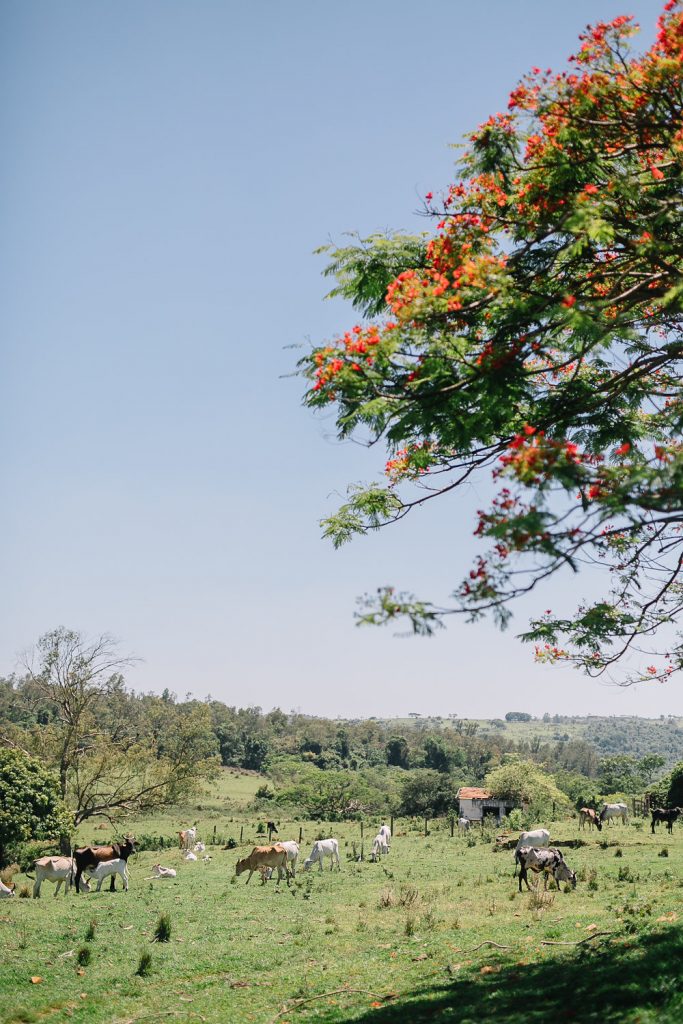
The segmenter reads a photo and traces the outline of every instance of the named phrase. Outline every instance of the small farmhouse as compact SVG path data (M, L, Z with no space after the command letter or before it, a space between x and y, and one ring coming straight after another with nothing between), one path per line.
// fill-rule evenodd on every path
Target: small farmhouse
M491 815L495 816L499 824L503 817L511 812L514 806L509 800L494 798L489 790L476 787L461 787L458 791L457 796L459 803L459 815L470 820L482 823L485 816Z

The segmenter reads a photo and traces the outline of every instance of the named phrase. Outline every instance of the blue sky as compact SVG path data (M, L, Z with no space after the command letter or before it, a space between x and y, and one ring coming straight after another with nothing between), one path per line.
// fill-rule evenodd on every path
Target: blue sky
M0 599L0 673L14 670L18 653L59 623L93 635L109 631L142 660L127 675L135 689L212 695L228 702L351 716L421 713L495 716L511 709L556 713L683 714L679 684L624 692L566 671L539 667L513 637L527 623L523 608L508 632L456 622L433 641L394 638L390 631L360 631L352 621L355 597L386 582L443 600L471 561L471 512L481 496L476 490L338 553L321 541L318 520L333 507L349 481L376 478L384 467L381 453L335 442L332 421L301 408L301 382L291 377L298 343L325 338L356 321L340 302L327 302L315 247L350 230L420 229L419 197L451 180L455 144L466 131L506 104L509 91L532 64L560 67L586 22L634 12L651 40L658 4L595 0L561 4L540 0L406 3L402 0L241 4L209 1L6 0L0 4L1 186L2 423L4 499L0 510L4 585ZM565 580L553 588L552 600L581 598L583 581Z

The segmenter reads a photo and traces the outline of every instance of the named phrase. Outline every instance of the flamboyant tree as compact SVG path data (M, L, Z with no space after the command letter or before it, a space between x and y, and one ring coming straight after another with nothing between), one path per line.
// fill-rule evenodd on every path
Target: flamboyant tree
M683 605L683 472L681 360L683 348L683 0L670 0L659 19L656 43L642 55L633 54L628 41L638 30L629 16L588 28L564 72L535 69L511 92L507 112L493 115L473 133L459 166L460 178L438 195L426 194L423 213L436 222L434 231L418 236L374 236L331 251L327 272L337 279L332 293L351 299L364 321L306 355L298 365L309 383L304 402L313 408L335 407L338 433L387 444L386 480L350 490L344 505L322 525L335 544L396 521L431 499L451 494L478 474L492 475L495 497L474 523L474 536L488 545L444 608L383 587L366 605L360 621L381 623L407 615L415 632L429 632L458 610L475 618L488 610L505 624L511 599L534 589L559 570L597 565L607 577L601 595L568 617L541 613L526 634L541 660L571 662L595 675L628 662L622 682L665 678L683 666L683 643L673 625Z

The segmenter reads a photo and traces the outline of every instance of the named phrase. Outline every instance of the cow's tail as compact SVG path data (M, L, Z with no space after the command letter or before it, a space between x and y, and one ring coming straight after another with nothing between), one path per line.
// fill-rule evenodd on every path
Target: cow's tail
M28 871L24 872L25 876L35 881L35 876L30 874Z

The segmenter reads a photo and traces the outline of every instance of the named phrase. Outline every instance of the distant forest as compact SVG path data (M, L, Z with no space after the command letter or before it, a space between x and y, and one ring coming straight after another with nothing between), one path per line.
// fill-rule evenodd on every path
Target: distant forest
M182 701L166 689L161 695L135 693L126 688L123 677L115 675L92 708L93 730L115 736L118 743L135 743L152 736L162 752L183 719L201 708L204 725L203 749L215 753L223 765L281 776L283 763L309 765L325 771L357 771L370 768L425 769L453 776L460 784L479 782L509 755L519 755L561 778L563 772L594 780L602 792L639 792L683 758L683 726L679 718L597 717L544 716L537 719L524 712L506 711L500 719L482 720L420 716L417 712L404 719L328 719L277 709L264 713L260 707L238 708L213 699ZM35 684L29 677L0 678L0 743L41 750L57 713L36 697Z

